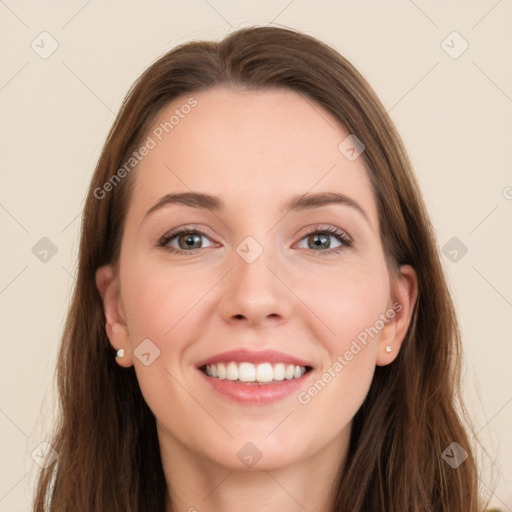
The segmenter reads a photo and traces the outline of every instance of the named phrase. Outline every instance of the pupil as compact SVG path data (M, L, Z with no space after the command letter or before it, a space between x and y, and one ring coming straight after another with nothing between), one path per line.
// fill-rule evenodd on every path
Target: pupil
M314 245L317 247L319 247L323 245L326 246L328 246L328 236L321 234L319 235L314 235L313 238L317 238L317 239L321 238L321 240L318 240L314 241Z
M193 245L194 245L194 237L198 238L198 235L196 234L190 234L186 236L185 242L189 248Z

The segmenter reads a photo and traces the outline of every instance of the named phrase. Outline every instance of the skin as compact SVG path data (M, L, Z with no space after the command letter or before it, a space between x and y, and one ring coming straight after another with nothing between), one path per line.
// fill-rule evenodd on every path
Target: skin
M350 162L337 148L349 134L326 110L292 91L245 91L221 87L193 95L199 103L142 161L137 170L134 191L127 214L118 268L108 265L97 270L96 282L104 302L107 333L113 348L126 350L118 364L124 367L134 365L144 398L155 415L165 475L175 510L222 511L332 510L333 483L345 464L352 419L366 397L376 365L388 365L396 358L408 327L417 294L417 277L411 266L400 267L400 275L393 281L385 263L376 204L362 157ZM198 373L195 364L214 354L242 347L256 350L275 349L310 361L314 369L307 382L306 390L344 354L361 331L371 326L398 301L402 309L380 330L308 404L300 404L295 393L274 403L259 406L236 403L210 389ZM280 211L287 200L298 193L340 191L361 204L369 219L350 206L337 204L284 214ZM146 212L166 193L198 191L221 196L226 210L218 213L182 205L165 206L143 219ZM159 239L173 228L189 225L212 234L200 237L193 254L175 254L157 246ZM322 255L307 235L311 227L336 227L350 237L354 244L336 253ZM247 263L235 250L247 236L253 237L264 251L253 263ZM161 354L147 367L132 352L148 337ZM261 452L261 459L251 468L243 464L236 454L249 441ZM166 121L188 99L178 98L162 110L154 126ZM328 234L326 251L338 250L340 241ZM173 247L189 251L183 236L170 242Z

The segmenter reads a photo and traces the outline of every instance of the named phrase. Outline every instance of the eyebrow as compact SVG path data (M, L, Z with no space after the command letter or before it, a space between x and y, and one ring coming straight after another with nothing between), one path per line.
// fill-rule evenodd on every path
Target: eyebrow
M370 223L369 217L363 208L353 199L341 193L333 192L322 192L320 193L305 193L293 197L284 205L283 212L301 211L313 209L332 204L342 204L351 207L360 213ZM146 213L144 218L146 218L155 211L167 206L179 204L200 209L204 209L215 212L219 212L225 209L225 205L220 197L204 193L194 192L187 192L183 193L169 193L160 198Z

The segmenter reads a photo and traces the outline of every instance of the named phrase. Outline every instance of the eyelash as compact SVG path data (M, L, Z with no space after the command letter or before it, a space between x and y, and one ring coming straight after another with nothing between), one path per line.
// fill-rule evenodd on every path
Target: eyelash
M342 231L330 226L325 228L319 228L315 226L302 237L301 240L313 234L326 234L335 237L342 245L333 249L318 251L312 251L323 256L336 255L346 248L352 247L352 240ZM180 249L172 248L167 245L171 240L184 233L191 234L195 234L206 237L211 239L212 237L207 230L203 231L193 228L182 227L172 231L163 236L157 243L157 247L160 247L172 253L177 254L189 255L194 254L198 251L203 250L200 248L186 251Z

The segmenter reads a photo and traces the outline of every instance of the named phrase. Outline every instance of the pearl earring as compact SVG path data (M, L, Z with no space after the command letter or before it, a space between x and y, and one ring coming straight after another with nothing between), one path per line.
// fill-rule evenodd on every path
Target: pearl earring
M116 358L123 358L125 354L124 349L120 348L122 349L118 349L116 356Z
M392 349L390 345L387 345L385 349L387 353L388 351L388 353L393 351L392 350Z

